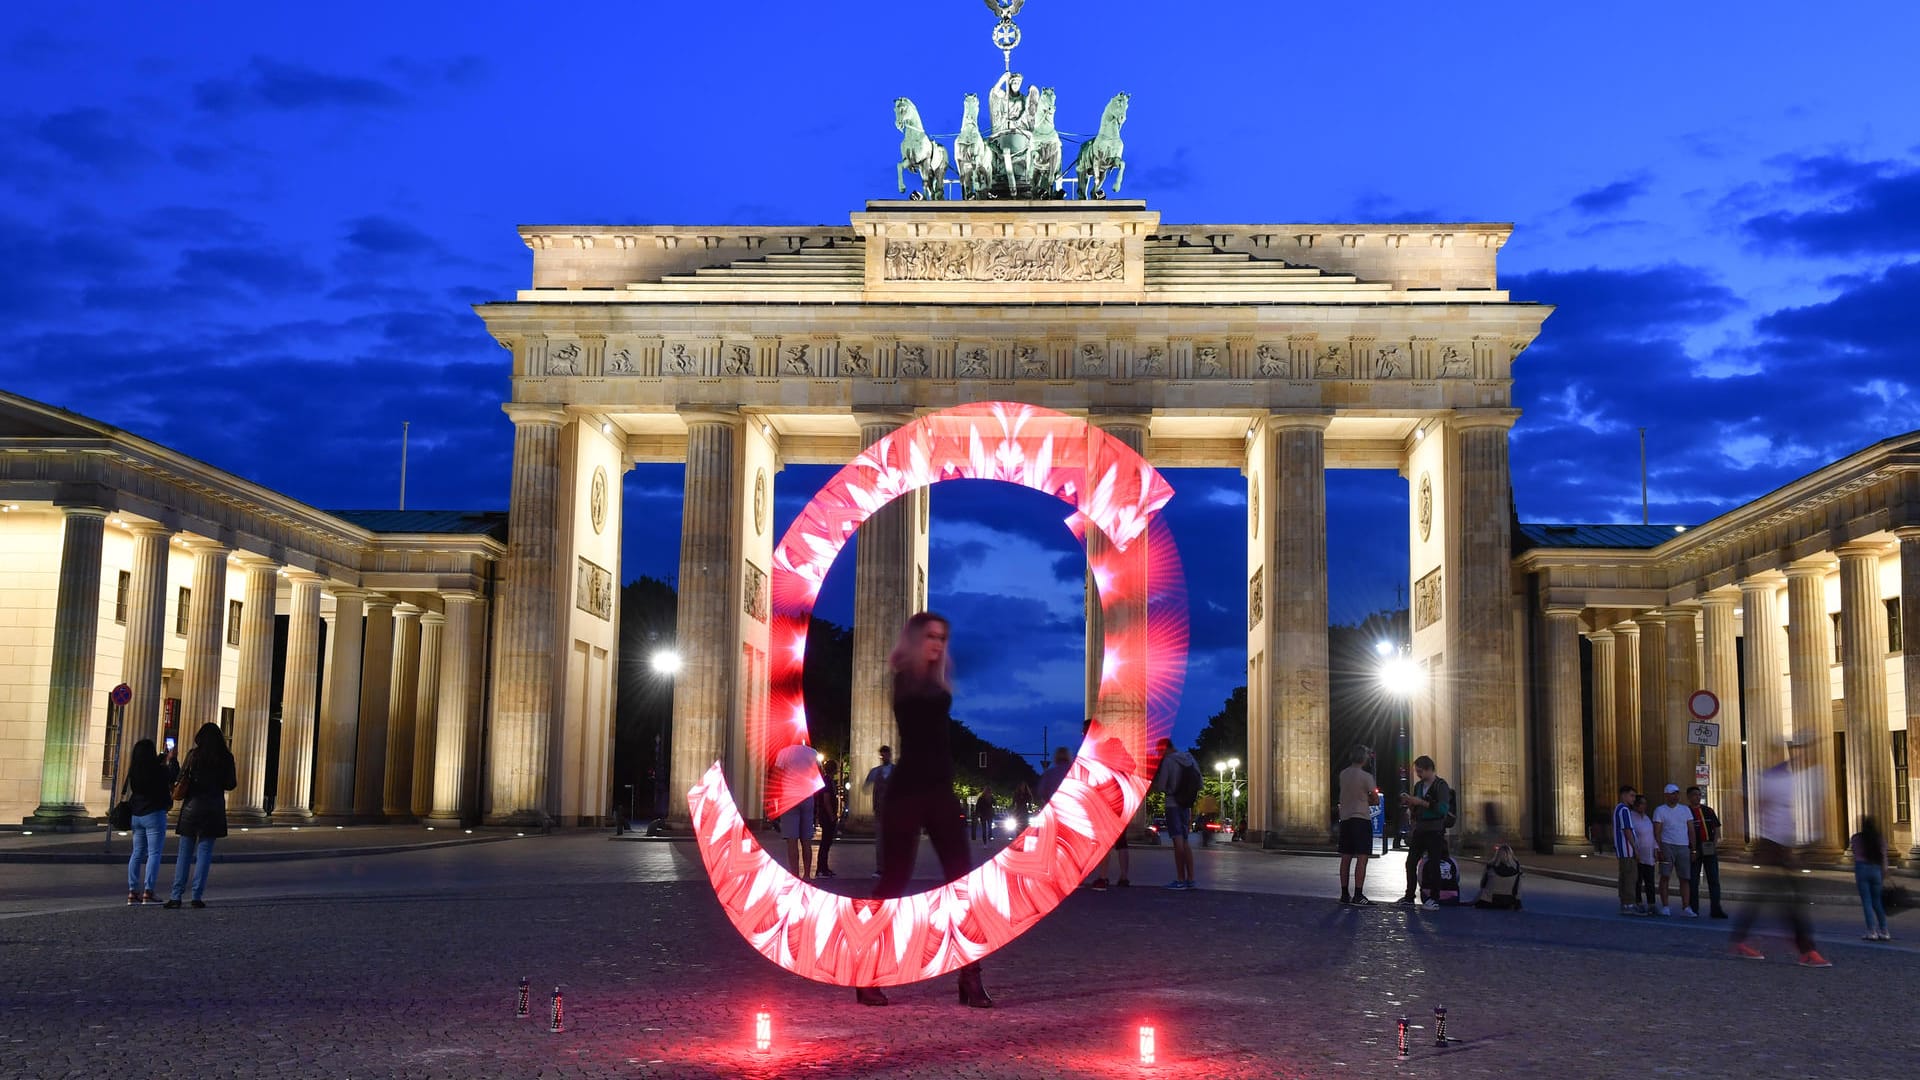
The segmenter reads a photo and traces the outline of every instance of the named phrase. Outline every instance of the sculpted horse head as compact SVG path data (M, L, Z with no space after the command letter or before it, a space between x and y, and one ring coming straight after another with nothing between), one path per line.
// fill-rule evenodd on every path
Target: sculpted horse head
M898 130L905 132L912 130L920 131L924 130L917 108L909 98L903 96L895 99L894 103L895 123Z
M1128 92L1119 92L1112 97L1103 111L1102 120L1102 134L1106 133L1105 129L1110 126L1117 132L1126 120L1130 98Z

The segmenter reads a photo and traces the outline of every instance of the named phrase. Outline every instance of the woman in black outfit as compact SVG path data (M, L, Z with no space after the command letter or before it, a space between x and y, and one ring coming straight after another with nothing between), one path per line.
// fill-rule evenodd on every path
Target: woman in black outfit
M926 830L948 881L959 879L972 869L964 812L953 790L954 775L950 744L951 683L947 646L951 627L946 618L924 611L909 618L889 659L893 674L893 706L898 730L897 753L881 816L883 862L873 895L878 899L903 896L914 866L920 831ZM978 962L961 968L958 987L961 1004L988 1009L994 1004L984 989ZM856 988L856 1000L863 1005L884 1006L889 1001L877 987Z
M179 851L169 899L163 907L179 909L191 874L191 907L204 909L203 895L215 839L228 835L224 793L237 787L236 766L218 724L207 722L195 734L193 750L188 754L182 771L189 787L178 818Z
M128 865L128 904L157 903L154 890L162 857L167 813L172 805L168 772L152 739L141 739L133 745L125 786L132 814L132 849Z

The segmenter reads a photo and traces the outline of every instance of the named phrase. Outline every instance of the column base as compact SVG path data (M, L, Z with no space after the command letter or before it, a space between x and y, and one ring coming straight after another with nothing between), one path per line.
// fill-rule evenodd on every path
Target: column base
M1268 850L1295 850L1318 851L1331 850L1335 845L1334 839L1330 833L1323 831L1293 830L1268 830L1262 836L1262 848Z
M288 809L276 809L270 816L269 821L274 825L298 826L312 824L313 816L310 810L290 808Z
M463 819L458 816L452 816L442 817L429 815L418 822L421 826L436 829L460 829L466 827Z
M333 813L321 814L315 813L310 820L310 824L317 826L349 826L357 823L355 818L349 813Z
M1596 854L1592 842L1583 837L1560 837L1552 840L1546 846L1547 853L1557 855L1587 855L1592 856Z
M99 820L87 811L84 806L76 804L56 804L37 807L33 814L22 820L22 828L50 832L72 832L91 831L99 827Z
M489 815L482 820L484 824L490 826L510 827L524 829L531 828L546 829L552 822L543 812L535 810L520 810L508 813Z
M230 825L239 826L262 826L269 823L269 816L261 809L228 809L227 818Z

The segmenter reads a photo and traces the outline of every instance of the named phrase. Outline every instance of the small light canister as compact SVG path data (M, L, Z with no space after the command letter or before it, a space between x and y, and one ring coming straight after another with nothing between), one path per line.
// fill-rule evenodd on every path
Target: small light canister
M754 1026L754 1048L756 1052L768 1052L771 1047L771 1017L770 1012L762 1010L755 1013Z
M1154 1026L1150 1024L1141 1024L1138 1030L1139 1046L1139 1060L1141 1065L1152 1065L1156 1063L1157 1049L1156 1031Z

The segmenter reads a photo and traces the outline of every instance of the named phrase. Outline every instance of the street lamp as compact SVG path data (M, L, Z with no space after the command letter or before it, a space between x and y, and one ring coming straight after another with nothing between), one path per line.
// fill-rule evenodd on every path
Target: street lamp
M1408 729L1412 698L1421 688L1424 681L1424 670L1410 657L1410 646L1397 646L1383 638L1376 643L1375 650L1383 659L1378 672L1379 683L1383 691L1398 702L1396 754L1401 790L1406 791L1408 778ZM1383 823L1383 844L1387 840Z
M1237 758L1231 758L1224 762L1216 762L1215 768L1217 772L1231 774L1226 781L1227 798L1226 813L1227 818L1230 823L1237 823L1238 818L1233 812L1235 795L1237 794L1237 770L1241 760Z
M667 676L672 676L678 673L682 665L681 656L673 649L662 649L653 653L650 659L651 666L656 673Z

